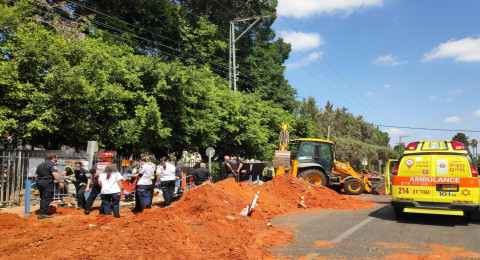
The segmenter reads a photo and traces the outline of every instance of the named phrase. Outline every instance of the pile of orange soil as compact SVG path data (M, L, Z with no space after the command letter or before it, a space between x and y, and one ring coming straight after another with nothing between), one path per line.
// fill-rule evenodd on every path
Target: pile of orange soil
M268 224L270 219L276 215L296 210L300 196L304 196L306 205L310 208L359 209L371 206L373 202L358 200L352 197L339 194L327 188L312 186L299 179L284 175L260 186L237 183L231 178L215 184L205 184L186 191L182 199L166 209L156 208L135 214L126 209L121 210L122 218L116 219L111 216L98 215L97 211L86 216L80 211L69 208L49 208L55 218L38 220L35 213L27 218L8 213L0 214L0 233L3 237L0 247L2 258L17 259L33 258L38 259L69 259L73 258L86 259L96 258L107 259L149 259L153 258L172 259L208 259L242 258L249 259L270 256L264 249L274 245L284 244L292 241L293 237L290 233ZM261 191L257 206L249 217L240 216L241 210L252 201L256 191Z

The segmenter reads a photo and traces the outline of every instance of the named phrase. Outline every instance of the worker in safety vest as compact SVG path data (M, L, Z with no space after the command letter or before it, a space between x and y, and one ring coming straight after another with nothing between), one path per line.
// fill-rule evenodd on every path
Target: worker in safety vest
M90 173L93 175L92 186L89 197L88 198L85 205L85 209L84 213L88 215L91 211L91 209L96 198L100 193L101 192L101 188L98 184L98 180L100 173L101 173L105 172L106 166L112 162L114 156L113 153L107 151L101 155L102 161L98 162L94 167L90 169ZM103 208L101 205L100 210L100 214L103 214Z
M67 192L68 196L63 197L62 199L64 198L66 202L68 207L73 207L72 201L72 197L76 199L76 190L75 183L74 185L75 179L74 168L75 160L69 160L67 164L67 165L62 172L62 176L66 184Z
M272 180L275 176L275 171L274 167L265 167L263 171L262 170L263 181L266 182Z

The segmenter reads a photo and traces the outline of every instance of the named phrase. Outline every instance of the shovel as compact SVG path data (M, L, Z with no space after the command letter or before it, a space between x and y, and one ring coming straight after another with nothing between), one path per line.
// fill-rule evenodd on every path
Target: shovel
M261 191L257 191L253 199L251 204L246 206L241 212L240 214L243 216L248 216L251 212L255 206L259 196L259 192Z

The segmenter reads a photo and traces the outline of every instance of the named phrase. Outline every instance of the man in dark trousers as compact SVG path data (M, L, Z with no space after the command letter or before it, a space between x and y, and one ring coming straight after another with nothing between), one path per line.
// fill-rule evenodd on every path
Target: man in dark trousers
M85 208L86 201L85 196L85 192L88 192L89 190L90 185L91 181L91 175L88 171L83 168L83 166L82 162L75 162L74 168L75 180L74 185L75 183L76 190L78 209L84 210Z
M202 184L204 182L208 180L208 181L212 182L212 180L210 172L206 167L206 164L204 163L200 163L200 168L195 169L194 174L195 185L198 186Z
M229 156L224 156L224 163L226 168L227 174L227 178L234 177L235 177L238 182L238 180L239 172L243 165L242 163L238 163L237 161L233 159Z
M47 161L43 163L38 166L35 175L37 180L36 185L40 193L40 208L39 212L38 219L51 218L54 216L47 214L47 209L53 199L54 195L54 179L60 184L60 188L64 188L64 183L61 179L58 173L58 169L56 164L58 157L55 153L49 153L46 158Z
M85 207L84 213L87 215L91 212L91 209L96 198L100 193L101 192L101 188L98 184L98 178L100 174L101 173L105 172L106 166L112 162L114 155L110 152L106 152L101 155L102 161L97 163L96 163L94 167L90 169L90 172L93 176L92 185L91 189L90 194L86 202ZM100 214L103 214L103 206L101 206L100 209Z

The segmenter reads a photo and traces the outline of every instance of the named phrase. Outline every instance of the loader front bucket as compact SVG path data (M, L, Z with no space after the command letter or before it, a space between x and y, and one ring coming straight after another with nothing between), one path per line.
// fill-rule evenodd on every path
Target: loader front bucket
M385 178L381 178L376 184L374 188L372 189L372 193L380 195L386 195L385 184Z
M373 176L367 177L368 181L369 186L370 184L370 189L366 189L369 193L373 194L384 195L386 194L385 189L385 179L384 177L380 175L375 175L377 176Z

